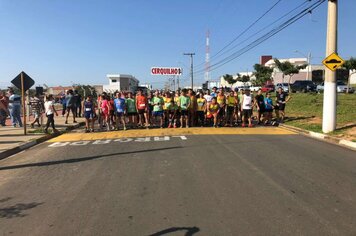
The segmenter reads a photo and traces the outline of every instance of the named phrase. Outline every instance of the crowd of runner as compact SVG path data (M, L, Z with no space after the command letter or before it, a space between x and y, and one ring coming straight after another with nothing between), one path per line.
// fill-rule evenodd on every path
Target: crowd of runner
M284 111L286 102L291 98L280 87L277 92L275 101L273 101L269 92L264 94L259 90L256 94L252 94L250 90L245 90L226 92L222 89L213 88L211 92L208 89L206 92L189 90L184 89L174 92L170 91L162 92L158 90L144 95L143 90L138 90L136 94L129 92L126 93L118 91L113 94L104 93L98 96L98 100L94 100L92 96L88 95L82 103L82 109L86 122L86 132L94 132L94 124L97 120L99 126L99 130L114 130L140 128L151 128L155 127L162 128L217 127L232 127L236 126L247 127L254 127L254 125L273 125L283 121L285 115ZM277 118L272 121L274 111ZM73 117L75 122L75 116L73 111Z

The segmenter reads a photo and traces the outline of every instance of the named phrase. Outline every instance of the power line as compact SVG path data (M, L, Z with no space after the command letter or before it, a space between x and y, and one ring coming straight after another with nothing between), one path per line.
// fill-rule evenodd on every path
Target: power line
M282 24L265 34L246 46L239 50L233 53L229 56L212 65L211 67L211 71L215 70L226 64L247 52L262 43L276 34L290 25L294 23L318 7L327 0L319 0L310 6L291 18L286 21ZM195 74L199 74L200 73L205 71L203 70L199 70L195 72ZM247 40L253 37L254 35L247 39Z
M275 8L282 0L277 0L277 2L273 4L270 8L259 17L242 32L226 45L211 57L212 61L215 58L219 57L219 55L223 55L225 53L221 53L223 52L234 43L242 36L248 31L255 25L265 16ZM202 64L199 64L195 67L199 67L205 63L200 63ZM309 1L311 0L307 0L305 1Z

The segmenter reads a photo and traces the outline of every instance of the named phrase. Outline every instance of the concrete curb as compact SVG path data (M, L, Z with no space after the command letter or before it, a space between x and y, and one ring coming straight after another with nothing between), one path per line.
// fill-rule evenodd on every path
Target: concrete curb
M281 124L278 126L304 135L315 139L321 140L338 145L348 148L352 150L356 151L356 142L354 142L338 138L325 134L309 131L299 128L283 124Z
M62 134L80 127L85 125L85 122L80 122L75 125L67 127L64 130L57 133L49 134L36 139L31 141L26 142L14 148L6 150L6 151L0 153L0 160L4 159L18 153L30 148L36 145L44 142L48 140L58 136Z

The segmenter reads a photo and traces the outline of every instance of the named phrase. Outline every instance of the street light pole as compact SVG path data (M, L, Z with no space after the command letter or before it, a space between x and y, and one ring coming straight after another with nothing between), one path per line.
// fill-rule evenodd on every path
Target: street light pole
M191 58L191 66L190 70L191 78L191 88L193 91L193 55L194 57L195 53L185 53L182 55L190 56Z
M323 109L323 116L322 131L325 133L333 132L336 128L336 102L337 98L336 87L336 72L325 68L324 96ZM328 0L328 7L327 30L326 55L327 56L333 53L337 53L337 39L338 17L338 0Z
M307 69L306 80L313 80L312 79L312 78L310 79L310 74L312 74L311 61L312 55L310 51L307 56L299 51L300 50L296 50L293 52L298 53L304 57L308 58L307 59L307 66L308 64Z
M312 71L311 64L311 52L308 53L307 61L308 65L307 72L307 80L313 80L312 79L312 78L310 79L310 75Z

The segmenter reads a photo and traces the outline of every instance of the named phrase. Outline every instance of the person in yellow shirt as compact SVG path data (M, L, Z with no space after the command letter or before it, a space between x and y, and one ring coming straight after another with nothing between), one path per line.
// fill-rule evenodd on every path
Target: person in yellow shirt
M203 92L200 92L199 94L199 98L197 100L197 111L198 121L201 127L203 127L205 123L205 114L207 103L205 98Z
M236 108L237 103L236 99L234 95L234 91L231 91L227 97L226 102L227 100L226 119L225 126L228 126L228 123L231 128L233 125L233 121L235 106Z
M197 104L197 100L195 92L191 89L188 90L188 95L190 98L190 103L189 112L188 116L189 115L188 119L189 119L190 126L193 127L196 125L196 118Z
M218 121L219 125L223 125L224 122L225 124L225 118L226 100L226 95L225 97L223 88L220 88L219 92L217 96L217 102L219 106Z
M164 106L163 104L164 117L165 127L167 123L168 123L170 115L169 114L171 104L171 100L172 102L173 100L171 93L167 91L165 94L164 98L163 96Z
M213 119L213 127L217 128L218 127L217 125L218 119L218 115L220 108L219 104L217 102L217 98L214 97L209 105L208 109L207 110L207 120L208 118L211 122L211 119Z

